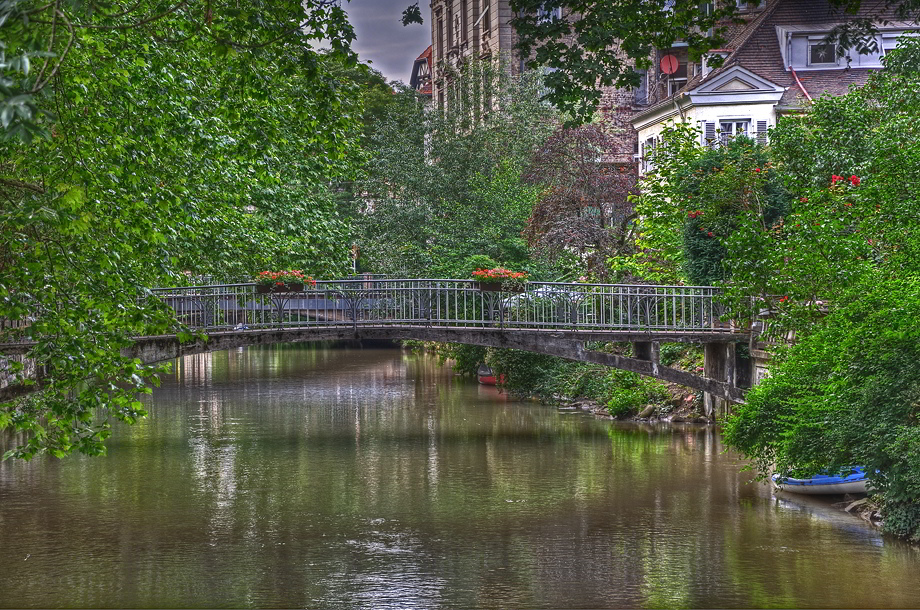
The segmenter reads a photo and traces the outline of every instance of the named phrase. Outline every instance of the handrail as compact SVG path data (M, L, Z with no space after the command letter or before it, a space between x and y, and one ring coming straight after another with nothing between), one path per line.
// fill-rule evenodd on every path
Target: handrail
M173 309L179 322L193 329L210 330L246 330L260 328L298 328L318 326L373 326L414 324L427 326L498 327L512 329L565 329L596 330L726 332L727 325L720 322L721 307L715 299L720 293L719 288L703 286L667 286L530 282L522 292L481 290L474 280L442 279L342 279L321 281L299 292L279 292L258 294L256 284L244 283L150 289L152 293Z

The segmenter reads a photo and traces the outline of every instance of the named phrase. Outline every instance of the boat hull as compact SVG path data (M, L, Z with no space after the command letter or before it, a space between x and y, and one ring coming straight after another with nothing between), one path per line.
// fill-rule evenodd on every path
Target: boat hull
M497 385L498 377L497 379L491 368L484 364L481 364L477 370L477 378L479 383L483 385L489 385L493 386Z
M867 494L867 478L862 468L854 468L852 473L846 476L820 474L810 478L800 479L773 475L772 479L775 487L780 490L793 493L814 495L827 494Z

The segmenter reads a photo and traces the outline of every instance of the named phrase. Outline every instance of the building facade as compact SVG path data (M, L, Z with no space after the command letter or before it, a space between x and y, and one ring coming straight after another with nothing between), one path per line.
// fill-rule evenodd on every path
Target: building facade
M497 59L502 56L513 59L514 33L510 23L512 12L508 0L431 0L432 53L432 99L442 107L449 102L449 87L452 76L463 63L471 59ZM510 60L508 67L515 73L520 73L520 61Z
M670 124L681 121L698 126L702 145L716 145L741 134L765 142L769 130L783 114L803 112L811 100L822 95L843 95L851 86L865 84L871 70L883 68L883 56L896 46L898 37L915 32L918 25L895 21L895 15L881 13L867 2L857 14L846 14L823 0L765 0L756 6L747 5L748 19L724 48L714 50L709 54L722 56L723 62L719 68L711 68L705 59L697 63L689 62L679 45L661 52L651 82L647 106L633 116L631 122L638 132L637 158L642 160L640 172L649 169L648 156L660 140L661 132ZM872 19L878 23L877 52L861 54L854 49L844 49L842 54L824 39L834 27L853 19Z

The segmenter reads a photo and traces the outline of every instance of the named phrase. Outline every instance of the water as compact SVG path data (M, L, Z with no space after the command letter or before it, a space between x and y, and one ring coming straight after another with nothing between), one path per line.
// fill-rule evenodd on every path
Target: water
M150 418L134 427L120 427L109 444L109 458L40 459L0 464L0 607L281 607L340 608L791 607L920 607L920 552L882 537L875 528L822 502L773 493L741 471L738 457L725 451L712 428L621 425L528 402L512 402L492 389L459 380L429 357L392 350L344 350L288 344L184 358L149 401Z

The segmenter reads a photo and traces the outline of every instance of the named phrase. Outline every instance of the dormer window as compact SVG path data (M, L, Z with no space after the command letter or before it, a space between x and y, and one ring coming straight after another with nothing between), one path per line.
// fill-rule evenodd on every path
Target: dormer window
M754 2L747 0L736 0L736 8L740 11L757 10L763 8L764 4L765 4L764 0Z
M829 30L817 31L811 26L776 26L777 33L784 64L787 68L791 67L796 70L828 70L848 67L855 68L883 68L882 57L896 46L898 37L916 35L913 31L901 29L882 30L875 38L874 48L870 46L861 50L868 52L859 53L855 48L843 49L838 45L826 40Z

